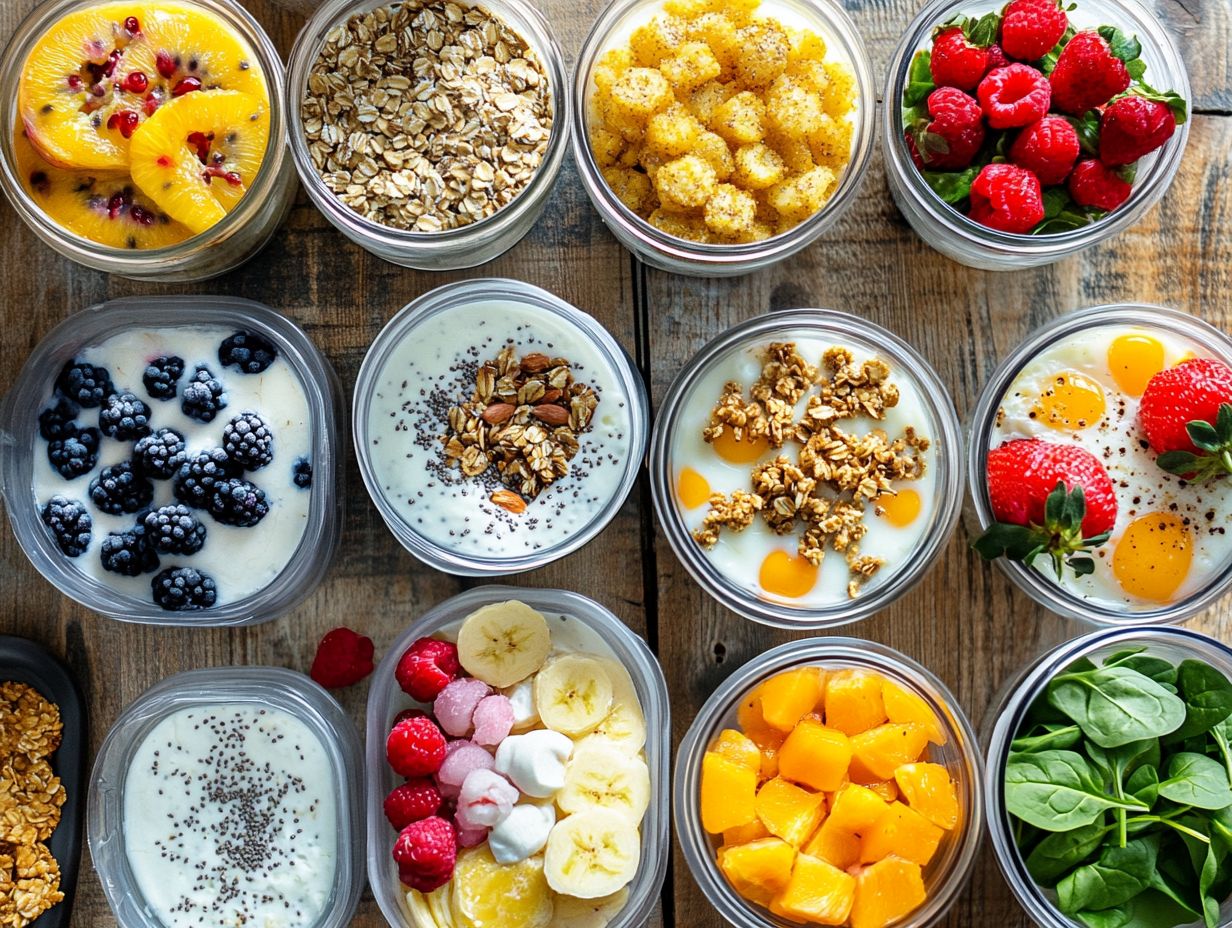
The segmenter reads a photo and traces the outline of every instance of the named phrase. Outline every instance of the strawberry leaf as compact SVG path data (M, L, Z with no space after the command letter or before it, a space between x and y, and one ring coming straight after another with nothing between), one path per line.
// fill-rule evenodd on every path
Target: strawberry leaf
M935 193L947 204L956 205L969 197L971 187L979 173L980 167L972 166L961 172L923 172L923 177Z
M1182 450L1171 451L1160 454L1157 459L1157 465L1166 472L1174 474L1191 483L1203 483L1215 478L1232 474L1232 403L1222 403L1219 408L1214 424L1201 420L1190 421L1186 426L1187 434L1199 453Z
M1131 79L1140 81L1145 74L1147 69L1146 63L1140 58L1136 58L1126 63L1126 69Z
M1171 110L1178 125L1182 124L1188 119L1188 105L1186 100L1179 95L1172 91L1161 92L1156 90L1143 82L1139 82L1138 86L1132 91L1119 96L1139 96L1146 99L1166 104Z
M1187 424L1186 430L1192 442L1198 449L1210 452L1216 452L1222 449L1220 436L1215 426L1205 421L1197 420Z
M1088 155L1098 157L1100 130L1100 117L1097 111L1092 110L1079 117L1068 116L1064 117L1076 131L1079 141L1081 150Z
M1086 207L1082 207L1076 204L1064 186L1044 188L1042 199L1045 210L1045 218L1032 230L1032 234L1055 234L1081 228L1102 217L1106 213Z
M1094 560L1086 554L1090 549L1098 547L1108 540L1110 533L1106 532L1084 538L1081 532L1086 509L1084 492L1079 485L1068 491L1064 482L1060 480L1045 500L1044 525L1023 526L996 522L971 545L984 559L991 560L1003 556L1028 566L1043 553L1049 556L1058 579L1062 579L1066 566L1079 576L1093 572Z
M1068 26L1058 43L1047 53L1043 57L1040 62L1040 68L1045 75L1050 75L1054 69L1062 51L1071 39L1076 35L1076 31L1072 26Z
M1108 42L1111 54L1126 63L1139 58L1142 50L1141 45L1136 36L1126 34L1116 27L1104 25L1098 28L1098 34Z
M968 19L963 29L965 35L970 43L985 49L995 42L1000 29L1001 17L997 12L990 12L977 20L973 19Z

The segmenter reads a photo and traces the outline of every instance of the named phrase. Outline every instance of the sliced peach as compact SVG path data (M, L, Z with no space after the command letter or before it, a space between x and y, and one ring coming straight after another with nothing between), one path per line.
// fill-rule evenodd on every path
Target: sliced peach
M752 901L765 905L776 895L785 889L790 879L797 852L791 845L777 838L770 837L742 845L722 848L718 854L718 867L739 894Z
M778 756L780 775L818 790L827 791L837 790L846 776L852 755L852 746L847 736L841 732L827 727L812 719L804 719L799 722L783 744Z
M700 792L700 811L703 828L710 834L720 834L729 829L749 824L757 818L755 806L758 779L756 771L713 752L708 752L703 756Z
M855 899L850 915L850 928L885 928L918 908L927 898L920 865L897 857L889 857L868 867L862 868L856 877Z
M896 769L901 765L917 761L927 746L928 740L926 730L919 725L887 723L855 736L851 740L853 754L867 770L872 772L878 780L888 780L893 778Z
M805 855L798 855L787 887L770 904L770 911L785 918L825 925L843 925L846 921L854 904L856 881L852 876L823 860Z
M804 847L804 853L825 860L834 866L845 870L859 863L861 847L861 840L859 836L843 829L831 816L826 818L818 830Z
M935 825L946 830L955 829L959 818L959 807L956 785L944 766L932 763L914 763L900 766L895 773L895 779L907 804Z
M755 803L756 814L769 832L796 847L802 846L817 828L825 814L824 796L801 788L779 777L766 782L757 792Z
M862 863L875 862L893 855L924 866L932 859L944 834L943 830L929 821L924 816L900 802L890 803L886 812L863 836L860 858Z
M825 698L825 724L850 736L858 734L884 723L887 719L882 696L882 679L879 675L860 670L843 670L829 675Z

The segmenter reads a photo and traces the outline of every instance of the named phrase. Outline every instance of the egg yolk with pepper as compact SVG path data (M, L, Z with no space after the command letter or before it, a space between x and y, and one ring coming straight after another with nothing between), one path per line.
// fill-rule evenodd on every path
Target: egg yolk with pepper
M1109 369L1118 386L1128 395L1136 397L1143 395L1151 378L1165 368L1165 350L1162 343L1149 335L1138 333L1125 333L1113 340L1108 349L1107 360Z
M786 598L799 598L811 591L817 582L819 569L806 559L777 548L763 560L759 574L760 585L768 593Z
M1032 410L1032 416L1050 428L1066 431L1076 431L1093 426L1103 418L1106 406L1104 391L1098 382L1076 371L1066 371L1056 375L1048 389L1041 393Z
M1192 562L1194 542L1191 530L1180 517L1170 513L1148 513L1132 521L1116 544L1112 560L1113 572L1120 585L1127 593L1147 601L1165 603L1170 602L1188 574Z

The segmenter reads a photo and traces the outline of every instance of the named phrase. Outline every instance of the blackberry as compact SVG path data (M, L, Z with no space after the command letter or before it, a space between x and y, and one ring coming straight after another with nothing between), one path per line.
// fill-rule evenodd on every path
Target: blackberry
M163 428L139 440L134 447L134 462L142 474L154 479L168 479L175 475L185 460L185 439L173 429Z
M268 426L259 415L251 411L245 411L231 419L224 429L223 438L223 449L232 460L246 470L255 470L270 464L273 459L273 436Z
M143 375L143 383L149 396L154 399L164 401L174 399L177 393L178 383L185 369L185 361L177 356L161 356L148 363Z
M90 497L95 506L103 512L115 515L137 512L149 505L153 498L153 486L148 479L137 473L131 461L124 461L105 468L89 484Z
M120 441L133 441L150 434L150 407L130 391L110 394L104 402L99 414L99 427L103 434Z
M293 482L296 487L303 489L311 488L313 472L311 463L307 459L301 458L294 463L292 471Z
M111 394L115 392L108 370L79 360L72 360L65 364L55 383L56 390L83 407L90 408L99 406Z
M190 555L200 550L204 544L206 536L206 528L193 514L188 505L176 504L162 507L145 515L142 523L152 548L160 553Z
M221 448L207 451L203 451L185 460L181 465L173 480L173 491L176 499L190 507L206 508L215 483L238 475L240 471Z
M217 596L215 580L192 567L166 568L155 576L151 582L153 601L164 609L171 611L194 611L210 607L215 604Z
M92 519L83 504L60 495L55 495L43 508L41 512L42 521L49 527L61 551L69 557L78 557L87 549L91 541Z
M181 407L184 414L201 422L211 422L222 408L226 407L228 398L223 385L205 365L198 365L193 375L185 386L182 395Z
M61 439L52 440L48 446L48 458L53 468L66 480L71 480L90 472L97 465L101 435L97 428L84 428Z
M216 482L210 495L208 505L209 512L218 522L239 527L251 527L259 523L270 510L264 491L249 481L236 478L231 478L223 481Z
M157 570L160 564L158 556L151 544L145 528L139 523L135 527L119 532L110 532L101 544L100 557L103 568L111 572L132 577Z
M59 397L54 406L42 411L39 415L39 428L40 434L44 439L51 441L64 438L78 431L80 427L74 420L80 409L78 405L66 397Z
M223 340L218 351L219 362L225 367L235 366L244 374L259 374L268 368L277 358L277 351L274 345L263 336L250 332L240 331Z

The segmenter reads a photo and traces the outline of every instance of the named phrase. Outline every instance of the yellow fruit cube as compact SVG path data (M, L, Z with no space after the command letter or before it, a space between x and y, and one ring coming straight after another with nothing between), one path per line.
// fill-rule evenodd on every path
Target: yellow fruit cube
M789 75L781 75L773 81L765 95L768 128L784 138L808 139L824 114L820 97Z
M646 148L668 160L687 154L695 148L698 136L704 130L700 122L681 104L673 103L665 110L655 114L649 118L644 138Z
M755 771L760 771L761 765L761 751L752 740L742 733L733 729L725 729L720 734L711 748L713 752L726 757L732 761Z
M705 159L715 169L716 177L720 182L727 181L735 169L735 162L728 144L720 136L708 130L702 130L698 135L693 149L693 153Z
M888 678L883 680L883 699L887 716L890 722L905 724L909 723L922 726L930 742L940 746L946 744L948 739L937 715L922 697Z
M653 199L653 192L650 179L645 173L625 167L614 166L603 169L602 176L612 191L621 202L632 211L639 214L648 209Z
M797 852L794 847L776 838L772 837L739 846L722 848L718 853L717 862L720 870L738 893L746 898L764 905L786 888L790 880Z
M830 816L823 821L821 826L805 846L804 853L825 860L834 866L845 870L859 863L861 848L861 837L845 830Z
M718 81L709 81L696 89L689 95L687 105L690 111L705 125L709 125L717 108L737 93L738 89L732 84L725 84Z
M805 719L799 722L783 744L778 757L780 774L784 777L822 791L833 791L838 789L845 779L852 756L852 746L847 736L841 732L827 727L812 719Z
M722 69L721 65L711 49L705 42L691 41L682 44L671 57L665 58L659 65L661 71L679 93L687 92L718 77Z
M790 45L789 52L789 62L793 64L804 62L823 62L826 56L827 48L824 38L815 31L807 29L792 30L789 34Z
M917 761L929 742L924 729L917 725L888 723L855 736L851 740L854 755L862 765L882 780L891 779L899 766Z
M786 69L790 44L785 30L781 24L771 19L759 19L738 30L737 37L741 53L735 62L735 75L747 88L766 87Z
M895 779L905 802L935 825L946 830L955 829L959 819L959 807L956 785L944 766L933 763L911 763L900 766L895 773Z
M775 914L788 919L824 925L843 925L846 921L854 904L856 881L852 876L825 861L805 855L798 855L788 885L771 903L770 910Z
M874 791L854 783L849 783L841 788L835 795L830 805L830 820L834 821L834 826L852 834L861 835L872 829L888 811L890 805Z
M882 798L885 802L892 802L899 798L899 788L894 780L880 780L869 783L862 784Z
M632 65L632 52L627 48L620 47L612 49L604 53L599 59L592 74L592 79L600 92L609 92L614 84Z
M824 96L829 86L829 74L822 61L804 60L789 64L786 73L805 88L820 96L824 108Z
M668 211L661 208L653 211L647 219L650 224L667 234L690 241L703 242L711 241L709 231L701 219Z
M719 834L731 828L747 825L756 819L757 774L752 770L716 753L708 752L703 756L700 790L700 811L703 828L710 834Z
M779 769L779 753L786 737L784 733L772 728L749 729L746 733L758 747L761 752L761 776L763 780L772 778L778 775Z
M806 139L787 139L777 135L767 136L766 142L782 159L789 174L802 174L811 170L816 166Z
M603 127L596 127L591 131L590 136L591 149L597 162L600 167L610 167L618 163L625 149L625 140L617 133Z
M671 56L684 40L685 34L684 23L676 17L660 13L651 20L633 31L628 40L635 64L645 68L656 68L664 58Z
M824 796L805 790L779 777L766 782L757 792L755 803L756 814L770 833L796 847L802 846L816 830L825 815Z
M721 11L710 11L693 19L687 27L687 36L690 40L700 42L708 46L720 65L720 80L729 80L733 75L734 65L742 53L737 23Z
M884 928L911 913L927 899L921 867L917 864L894 857L890 857L861 870L856 877L855 899L850 915L850 928Z
M836 170L841 170L850 160L854 128L849 119L843 118L836 120L823 112L807 136L810 148L817 164Z
M768 189L768 203L776 209L781 219L796 222L802 221L820 210L826 203L834 186L835 176L829 168L817 167L804 173L790 177Z
M860 861L864 863L876 862L893 855L924 866L932 859L945 832L900 801L889 804L886 812L862 837Z
M705 204L703 217L706 224L715 234L726 237L737 237L744 233L754 225L757 203L751 194L731 184L719 184L711 198Z
M748 243L761 241L777 234L776 228L768 223L754 218L753 223L746 229L738 235L732 237L732 241L739 243Z
M634 67L623 73L612 85L610 97L615 112L634 117L647 118L651 115L667 108L674 100L670 84L660 72L651 68Z
M827 726L841 731L850 736L859 734L884 723L887 719L882 698L882 679L880 675L861 670L842 670L831 674L828 681L825 703L825 718Z
M761 696L765 684L760 684L755 687L742 699L740 704L737 708L737 722L741 730L755 740L754 731L771 727L766 723L762 710Z
M825 686L824 676L818 668L806 667L782 672L765 681L759 688L761 713L767 725L780 731L790 733L804 716L814 711L822 700Z
M761 99L748 90L737 94L714 108L709 123L710 128L733 145L746 144L761 141L765 134L765 105Z
M833 118L838 119L850 113L855 108L857 97L855 75L849 65L836 61L826 61L825 68L828 78L828 86L823 98L824 111Z
M748 824L725 830L722 839L724 846L734 846L748 844L771 836L769 831L760 820L760 818Z
M718 183L715 171L707 161L697 155L686 155L665 163L653 177L655 189L664 208L681 211L702 206L713 195Z
M786 173L786 166L780 155L765 144L758 143L739 147L734 155L734 183L745 189L758 190L767 188L780 181Z

